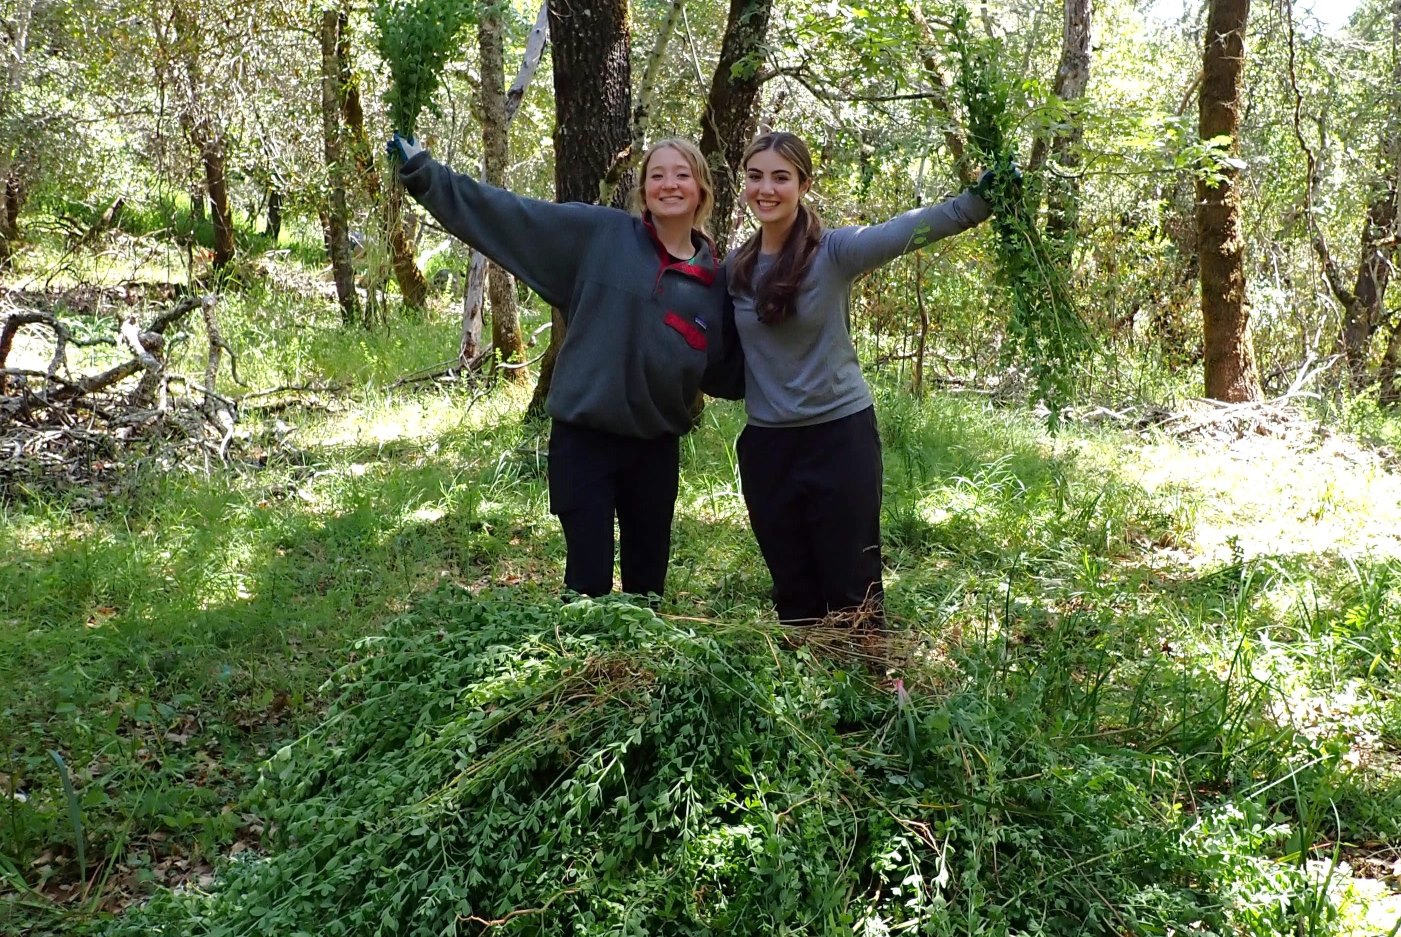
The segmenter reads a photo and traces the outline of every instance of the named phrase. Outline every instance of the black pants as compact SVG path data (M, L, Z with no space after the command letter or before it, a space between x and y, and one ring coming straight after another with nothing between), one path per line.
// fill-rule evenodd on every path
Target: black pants
M679 440L674 435L651 440L626 437L555 420L550 437L548 471L551 510L560 520L567 544L565 588L584 595L597 596L611 592L613 580L614 520L616 515L623 592L638 594L663 594L669 557L671 527L678 490Z
M810 623L829 614L864 607L875 613L878 626L883 605L882 566L879 529L882 481L881 449L873 407L847 417L818 425L787 428L746 427L736 444L743 490L753 530L773 580L773 596L779 620L792 624Z

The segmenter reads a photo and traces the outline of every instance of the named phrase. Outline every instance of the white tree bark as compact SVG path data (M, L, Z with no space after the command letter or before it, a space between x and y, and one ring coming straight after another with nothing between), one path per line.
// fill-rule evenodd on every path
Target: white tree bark
M459 366L465 368L480 354L483 328L483 309L488 260L481 253L472 250L467 286L463 297L461 339L459 349ZM518 110L528 87L536 72L548 39L548 4L542 1L534 27L529 35L520 70L505 96L504 122L501 130L503 134ZM505 178L494 178L492 161L484 159L482 173L484 180L502 186ZM494 292L503 299L510 286L503 288L499 286ZM491 118L484 107L483 123L487 123ZM509 285L509 277L503 270L500 274ZM501 161L501 172L504 173L505 157Z

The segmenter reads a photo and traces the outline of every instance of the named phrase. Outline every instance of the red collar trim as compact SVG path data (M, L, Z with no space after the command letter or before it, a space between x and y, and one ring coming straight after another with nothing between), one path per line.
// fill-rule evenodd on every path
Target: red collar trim
M701 236L703 243L702 251L708 251L711 263L709 267L685 261L678 261L674 259L660 239L649 212L644 212L642 219L645 228L658 254L659 266L658 278L667 271L674 271L697 280L708 287L714 283L719 262L718 254L712 240L702 232L694 232Z

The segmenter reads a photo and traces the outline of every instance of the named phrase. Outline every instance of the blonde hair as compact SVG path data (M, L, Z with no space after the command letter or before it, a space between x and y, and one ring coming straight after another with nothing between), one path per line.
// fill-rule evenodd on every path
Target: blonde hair
M670 148L681 154L688 164L697 183L699 194L698 204L693 219L692 226L708 235L708 225L714 206L714 187L711 171L698 146L689 140L677 137L668 137L654 142L646 151L641 162L629 201L632 209L637 215L646 215L645 181L650 161L659 150Z

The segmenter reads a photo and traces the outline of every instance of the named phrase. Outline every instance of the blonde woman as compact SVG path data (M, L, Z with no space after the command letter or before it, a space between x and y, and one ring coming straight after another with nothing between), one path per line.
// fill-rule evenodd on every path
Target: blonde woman
M714 245L704 230L714 203L709 168L694 143L674 138L656 142L644 155L634 196L635 214L594 204L541 202L486 185L437 162L412 140L395 134L388 145L391 156L403 162L399 174L409 193L449 231L516 276L563 314L568 327L558 353L546 406L552 419L548 472L551 511L558 516L566 539L565 588L592 597L612 591L615 517L623 592L662 595L669 558L671 527L678 487L679 439L691 426L692 406L708 367L723 354L721 318L726 293Z

